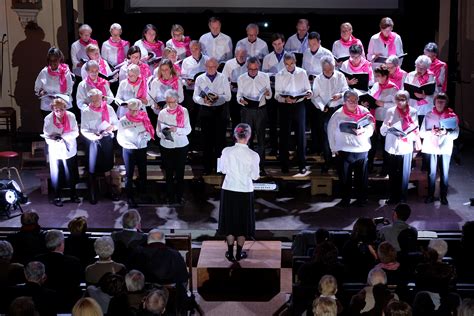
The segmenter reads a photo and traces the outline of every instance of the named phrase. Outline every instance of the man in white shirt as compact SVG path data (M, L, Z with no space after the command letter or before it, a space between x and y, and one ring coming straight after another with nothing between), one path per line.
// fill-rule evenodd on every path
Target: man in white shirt
M278 73L275 78L275 98L278 102L280 115L279 126L280 130L279 137L280 142L279 146L281 167L283 173L289 173L289 140L292 122L296 122L297 153L299 172L298 176L305 176L310 173L306 168L305 149L305 105L303 101L310 98L313 95L306 71L302 68L296 67L296 59L294 53L285 53L284 58L285 68Z
M308 19L299 19L296 27L297 33L289 37L287 42L285 46L285 50L290 52L303 53L307 49L308 45L308 32L310 27Z
M266 73L259 71L260 67L260 63L257 57L250 57L247 62L247 73L241 75L238 79L237 101L241 104L241 112L242 122L249 124L253 132L250 141L250 146L252 146L254 134L257 134L257 140L258 146L256 151L259 155L260 159L260 175L263 176L266 174L264 170L265 150L265 130L267 122L267 107L265 106L268 99L271 99L272 94L269 77Z
M244 47L247 51L248 57L255 57L262 61L265 56L269 53L267 43L258 37L259 32L259 28L257 24L250 23L246 28L247 38L242 39L236 43L236 48L240 47Z
M210 31L200 37L199 41L202 46L202 50L204 54L210 57L214 57L220 63L224 62L232 58L233 47L231 38L223 33L221 33L221 22L219 18L215 17L211 17L208 24Z
M217 72L218 62L216 58L210 57L206 62L206 72L197 77L193 96L194 102L201 105L200 113L199 114L203 139L204 173L209 175L212 171L212 168L215 167L217 159L225 145L226 135L226 131L228 123L228 107L227 103L231 98L230 84L223 74Z
M364 206L367 202L368 172L368 152L371 147L370 138L374 132L375 120L367 108L358 105L358 94L352 90L347 90L343 95L344 105L333 114L328 124L328 135L329 143L332 153L339 159L339 178L342 186L341 195L342 199L337 205L340 207L349 207L352 187L352 171L354 171L354 186L356 190L356 200L355 205L360 206ZM365 118L371 122L364 127L345 132L341 131L341 123L356 122Z

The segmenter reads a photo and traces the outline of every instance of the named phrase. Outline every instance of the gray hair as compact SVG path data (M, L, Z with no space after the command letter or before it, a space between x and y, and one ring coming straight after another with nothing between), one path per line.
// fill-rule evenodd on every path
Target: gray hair
M438 55L439 49L437 44L433 42L429 42L429 43L425 45L424 50L426 52L434 53L434 54Z
M0 243L0 262L10 262L11 258L12 260L13 252L13 248L9 241L1 240Z
M380 268L374 268L369 271L367 279L367 284L371 286L373 286L379 284L386 284L387 282L387 276L384 270Z
M209 63L210 64L212 62L216 64L217 65L219 64L218 60L214 57L212 57L208 58L205 62L205 64L207 67Z
M242 52L246 54L244 55L247 55L247 51L246 47L242 45L238 45L235 50L234 56L235 54L236 56L237 52Z
M103 95L102 91L96 88L92 88L94 89L89 90L87 94L88 97L90 98L94 96L98 95L102 97Z
M147 242L148 244L158 242L164 243L166 242L165 238L165 234L161 230L154 228L156 229L152 229L148 234Z
M137 75L138 77L140 74L140 69L138 65L132 64L128 66L127 70L127 74L131 72Z
M145 278L143 273L137 270L130 270L125 276L125 281L127 289L130 292L135 292L143 290L143 289L145 285Z
M335 65L335 61L333 56L327 55L321 56L320 63L323 68L325 64L329 64L334 67Z
M284 61L288 60L292 60L296 62L296 58L294 54L295 53L286 52L284 55Z
M135 110L140 110L141 106L142 108L142 104L141 100L134 98L132 98L126 102L127 104L127 108L132 111Z
M179 99L179 95L177 91L172 89L167 89L169 90L166 90L164 95L165 99L170 97L175 99L177 102Z
M405 90L399 90L395 93L394 98L396 101L398 98L403 97L408 101L410 98L409 92Z
M122 29L121 25L117 23L113 23L110 27L109 32L113 32L111 31L115 29L122 31Z
M246 139L250 138L251 134L251 128L249 124L244 123L240 123L235 127L233 135L237 140L242 139Z
M357 100L359 99L358 93L351 89L348 90L346 90L343 95L343 101L345 102L352 96L354 96L358 99Z
M415 66L419 66L425 68L425 69L429 69L431 65L432 61L431 60L428 56L424 55L419 55L415 61Z
M247 32L250 29L256 29L258 34L259 30L259 26L258 25L254 23L251 23L247 25L246 30Z
M136 227L140 224L141 220L140 214L135 210L129 210L123 215L122 220L122 224L123 228L131 229L138 228Z
M84 24L80 26L78 30L79 34L86 30L92 32L92 28L87 24Z
M474 299L470 298L465 298L462 302L458 308L457 315L460 316L469 316L473 315L474 311Z
M434 250L438 253L438 260L441 260L446 254L448 250L448 246L447 242L441 239L431 239L429 243L428 247L433 249Z
M386 64L393 64L395 66L399 66L400 64L400 58L399 60L398 56L394 55L390 55L386 60Z
M45 236L45 244L47 249L51 251L55 250L58 247L63 243L64 243L64 235L62 231L61 230L51 229L53 230L48 230Z
M89 60L85 65L85 70L88 72L91 68L95 68L99 69L99 65L97 61L93 60Z
M197 47L198 45L201 50L202 48L201 43L197 40L192 40L189 45L190 47L196 45Z
M104 259L109 259L112 255L114 251L114 243L111 237L109 236L103 236L99 238L94 242L94 249L96 253L99 257L99 259L106 260Z
M45 277L45 268L44 264L38 261L32 261L27 264L24 269L25 278L29 281L39 283L43 281Z
M167 303L169 295L168 289L164 288L162 289L156 289L151 291L146 297L143 304L144 308L148 311L158 315L162 315L164 313Z

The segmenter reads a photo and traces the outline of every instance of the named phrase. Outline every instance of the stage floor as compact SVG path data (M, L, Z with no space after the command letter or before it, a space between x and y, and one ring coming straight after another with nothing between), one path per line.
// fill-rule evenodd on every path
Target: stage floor
M384 201L387 197L387 189L377 182L370 189L369 204L364 208L353 207L342 209L334 206L340 199L323 196L310 196L310 182L299 181L285 184L278 192L256 192L256 230L295 230L324 228L337 230L350 229L357 218L362 216L373 217L384 216L390 218L393 207L384 205ZM452 160L450 173L449 206L442 206L439 202L429 205L423 203L423 197L417 197L415 188L410 189L409 203L413 211L409 223L421 230L459 230L465 221L474 220L474 207L469 206L469 199L474 196L474 147L464 146L461 156L460 166ZM220 191L212 186L196 180L186 181L185 206L171 206L158 203L140 206L138 210L142 217L142 227L146 230L156 227L167 229L201 230L214 231L217 227ZM87 216L88 226L93 229L121 228L121 215L129 208L124 200L115 202L102 198L97 205L92 205L86 200L79 204L64 203L64 207L59 208L49 203L48 196L40 194L39 183L34 170L23 170L22 175L31 203L24 206L24 210L36 210L39 214L42 227L52 227L65 228L70 220L77 216ZM8 219L0 217L0 227L20 227L19 217ZM161 197L164 193L164 182L149 186L149 194Z

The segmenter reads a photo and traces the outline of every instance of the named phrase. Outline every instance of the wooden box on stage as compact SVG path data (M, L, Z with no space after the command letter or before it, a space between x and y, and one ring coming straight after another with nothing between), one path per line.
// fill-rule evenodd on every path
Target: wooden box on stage
M281 241L246 241L243 250L247 252L248 258L233 263L228 261L225 257L227 246L224 241L204 241L202 245L197 267L197 288L199 293L205 300L212 301L267 301L280 292L281 247Z

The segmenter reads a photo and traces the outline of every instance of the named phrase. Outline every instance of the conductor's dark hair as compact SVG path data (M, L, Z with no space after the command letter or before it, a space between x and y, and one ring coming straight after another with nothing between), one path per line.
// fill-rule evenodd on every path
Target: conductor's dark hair
M154 30L156 34L156 38L158 38L158 32L156 26L152 24L147 24L144 28L142 32L142 39L145 39L145 35L147 31L152 30Z
M317 39L319 43L320 39L321 41L320 36L320 34L318 32L312 31L314 32L310 32L308 36L308 40L315 39Z
M285 42L285 36L281 33L273 33L271 37L271 41L272 43L277 40L280 39L284 42Z
M433 100L434 104L438 99L441 100L445 100L447 105L448 103L449 105L449 98L447 94L442 92L438 93L434 98L434 102Z
M389 71L386 65L385 64L381 64L374 70L374 74L377 73L384 77L388 77L389 75Z
M398 219L405 221L410 217L411 213L411 209L409 205L405 203L400 203L395 207L394 211L397 215Z
M56 47L52 47L48 50L46 59L48 66L51 58L51 57L55 57L60 61L58 62L63 63L64 59L64 56L60 49Z
M360 55L362 54L362 47L360 45L356 44L349 46L349 54Z
M210 17L208 21L208 24L212 23L217 22L221 23L221 19L219 17L213 16L214 17Z
M130 56L138 52L138 54L139 52L141 57L141 50L138 46L134 45L130 47L127 52L127 58L130 58Z
M429 42L429 43L425 45L424 50L426 52L434 53L434 54L438 55L439 49L437 44L433 42Z
M250 57L247 60L247 64L256 64L260 66L260 62L258 58L254 56Z

